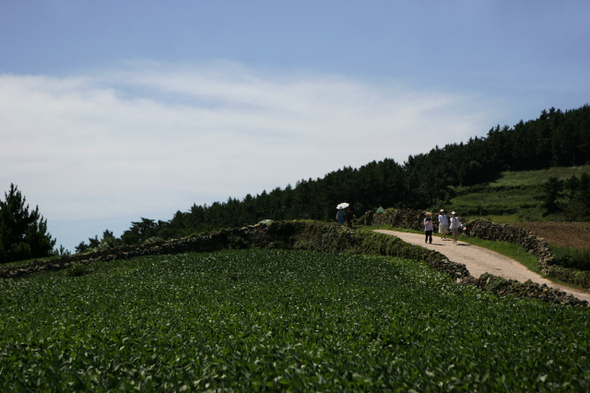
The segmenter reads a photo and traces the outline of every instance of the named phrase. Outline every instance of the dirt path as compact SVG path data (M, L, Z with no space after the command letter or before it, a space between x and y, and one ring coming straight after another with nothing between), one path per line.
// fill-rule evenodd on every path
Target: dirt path
M484 248L459 241L456 245L451 241L442 241L439 237L433 236L433 244L426 244L424 240L425 236L421 234L410 233L387 230L376 230L376 232L397 236L405 242L425 247L439 252L447 257L451 261L463 264L467 267L472 276L477 277L486 272L497 276L522 282L529 280L541 284L546 284L550 287L559 289L565 292L570 293L582 300L590 301L590 293L563 285L556 284L529 270L518 262L512 259Z

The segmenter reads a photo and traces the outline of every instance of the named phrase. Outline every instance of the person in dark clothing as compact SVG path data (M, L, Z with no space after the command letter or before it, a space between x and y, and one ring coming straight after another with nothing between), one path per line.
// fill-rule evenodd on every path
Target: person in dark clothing
M425 229L425 236L426 234L425 242L428 243L432 244L432 236L433 230L432 217L430 212L427 212L424 221L423 221Z
M336 220L337 220L339 225L344 225L345 217L345 212L340 208L337 213L336 216Z
M345 212L345 218L347 222L349 228L352 228L352 219L356 217L350 208L347 208Z

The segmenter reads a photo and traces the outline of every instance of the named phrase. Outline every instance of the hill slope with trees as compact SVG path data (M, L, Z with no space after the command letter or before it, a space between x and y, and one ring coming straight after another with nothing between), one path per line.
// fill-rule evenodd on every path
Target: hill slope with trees
M131 224L119 239L113 239L112 234L106 240L112 245L114 241L127 244L137 244L155 237L166 239L188 236L193 233L228 227L238 227L254 223L267 218L278 220L303 219L332 220L336 203L344 201L351 202L352 209L358 214L380 206L395 207L425 208L446 203L455 196L455 187L468 186L490 182L498 178L502 172L544 169L559 166L578 166L590 163L590 105L563 112L554 108L542 111L539 118L525 122L521 121L512 127L499 125L489 130L485 137L475 137L466 142L449 144L441 148L437 146L427 153L410 156L402 165L391 159L371 162L359 168L346 167L327 174L323 178L302 180L293 187L279 188L253 196L249 194L241 200L231 197L225 202L216 202L211 205L193 205L187 213L179 211L168 221L157 221L145 218ZM572 198L578 207L589 201L579 195L590 195L586 178L566 182L549 184L547 190L547 208L567 210L567 201ZM77 248L78 253L90 247L83 242ZM555 190L555 199L551 201L551 190Z

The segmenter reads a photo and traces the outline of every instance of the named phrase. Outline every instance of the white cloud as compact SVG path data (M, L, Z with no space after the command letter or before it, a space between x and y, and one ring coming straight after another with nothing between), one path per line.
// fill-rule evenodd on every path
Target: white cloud
M410 155L482 134L491 126L487 105L473 97L437 91L415 91L406 86L389 83L378 85L344 77L309 74L281 75L247 69L231 64L188 67L143 64L123 69L74 77L0 75L0 167L0 182L7 190L11 181L20 187L30 204L37 205L48 220L81 220L128 216L169 219L175 210L188 210L193 203L202 204L258 193L311 177L315 178L348 165L358 167L371 161L392 158L401 163ZM81 240L95 234L80 234Z

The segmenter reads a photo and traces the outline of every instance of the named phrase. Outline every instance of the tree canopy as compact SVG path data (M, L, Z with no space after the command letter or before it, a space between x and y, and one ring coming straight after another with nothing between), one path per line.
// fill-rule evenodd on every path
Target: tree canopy
M34 210L30 210L25 198L14 184L11 184L10 191L5 194L5 200L0 202L0 263L4 263L41 257L45 257L51 255L54 246L56 242L47 231L47 220L40 215L38 205Z

